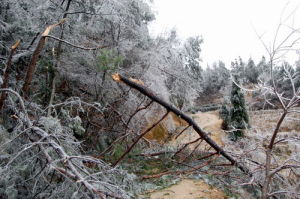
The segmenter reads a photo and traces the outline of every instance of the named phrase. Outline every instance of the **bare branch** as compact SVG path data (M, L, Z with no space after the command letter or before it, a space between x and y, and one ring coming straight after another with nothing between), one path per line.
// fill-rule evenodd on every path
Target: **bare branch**
M104 46L100 46L92 48L85 47L73 44L67 41L56 37L51 35L47 35L44 37L49 38L50 38L61 42L71 46L75 48L78 48L84 50L96 50L108 47L108 45Z
M121 156L112 166L114 167L129 153L142 137L143 137L156 126L162 121L166 118L169 112L168 110L160 119L147 129L136 138L136 139L131 145Z

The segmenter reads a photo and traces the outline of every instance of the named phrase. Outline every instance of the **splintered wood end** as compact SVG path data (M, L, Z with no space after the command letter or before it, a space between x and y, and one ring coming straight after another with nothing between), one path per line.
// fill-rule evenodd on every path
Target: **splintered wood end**
M19 40L10 48L13 50L15 50L20 44L20 40Z
M121 82L121 78L119 74L118 73L114 73L116 74L111 75L112 79L117 82Z
M144 85L144 82L138 79L130 78L129 78L131 81L135 83L140 85Z
M52 29L57 26L61 25L61 24L65 23L66 19L64 18L65 19L61 19L58 23L50 25L46 28L42 35L43 36L48 36L51 30Z

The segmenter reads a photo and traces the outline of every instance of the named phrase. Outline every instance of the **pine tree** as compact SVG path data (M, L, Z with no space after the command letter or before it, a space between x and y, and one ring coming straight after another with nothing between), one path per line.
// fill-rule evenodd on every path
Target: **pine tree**
M221 108L219 113L220 117L223 121L222 124L222 128L223 130L227 130L229 129L230 121L230 111L229 107L225 104L223 104Z
M231 62L231 72L243 82L245 82L246 78L246 73L245 69L247 67L245 67L246 65L244 61L243 61L241 57L240 56L237 60L236 58L234 62Z
M255 84L257 84L258 80L259 73L258 69L255 64L253 60L250 58L247 65L246 64L245 74L247 81L247 82Z
M243 136L243 130L241 129L245 129L249 127L249 118L246 109L245 101L243 93L242 94L240 87L236 86L237 81L236 81L232 83L232 86L231 95L230 99L232 106L230 113L230 124L234 131L232 131L231 135L231 139L235 142L238 138Z

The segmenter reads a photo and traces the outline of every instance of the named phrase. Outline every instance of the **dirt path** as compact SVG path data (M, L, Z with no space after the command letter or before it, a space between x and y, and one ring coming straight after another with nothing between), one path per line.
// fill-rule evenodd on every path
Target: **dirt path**
M216 112L207 112L205 113L197 113L193 115L192 116L198 125L206 131L209 132L211 137L218 145L223 146L224 146L224 144L221 138L225 136L223 131L221 130L222 120L221 118L220 120L218 113ZM196 134L195 131L194 134Z
M200 113L192 114L191 116L200 127L209 133L209 135L220 147L224 146L222 139L225 135L223 131L221 129L222 121L219 117L217 112L207 112L203 113L199 112ZM186 132L185 132L176 139L169 143L173 144L171 145L177 145L189 142L199 138L199 135L192 129ZM193 148L197 143L193 144L195 145L189 145L192 150ZM201 146L204 147L204 146L205 145Z
M223 192L215 188L214 188L200 180L196 180L184 179L177 184L159 191L151 193L150 198L151 199L206 199L204 198L211 199L223 199L227 198Z
M177 184L159 191L152 192L150 195L150 199L211 199L222 199L227 198L222 191L216 188L212 187L201 180L194 180L184 179ZM220 146L224 146L222 139L223 136L225 136L223 131L221 129L222 121L219 117L217 112L209 112L203 113L198 113L190 115L195 121L198 125L206 131L210 133L210 137ZM176 139L167 144L174 145L181 145L196 139L200 137L194 130L190 129L189 131L185 132ZM192 151L197 144L197 143L189 146ZM201 144L202 146L201 150L208 146Z

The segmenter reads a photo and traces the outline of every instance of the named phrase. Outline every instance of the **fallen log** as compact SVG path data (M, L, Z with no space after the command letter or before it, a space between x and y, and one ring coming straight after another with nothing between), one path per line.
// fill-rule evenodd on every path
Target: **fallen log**
M221 155L226 159L233 165L240 169L243 172L249 175L250 175L249 170L242 165L240 164L230 155L214 141L209 137L207 132L206 132L193 121L193 119L181 111L170 104L166 102L162 99L160 98L142 84L141 84L137 81L132 81L132 79L126 78L119 74L113 74L112 77L114 81L124 83L130 87L135 89L155 102L167 109L167 111L173 112L176 115L187 122L196 131L200 137L202 139L215 150L216 150L217 153Z
M24 81L23 88L22 86L23 96L27 97L30 87L36 67L40 55L46 43L49 32L55 27L60 25L66 21L63 19L58 23L51 25L48 26L42 34L41 38L40 38L36 48L35 49L31 57L31 60L27 69L26 75Z
M5 69L3 83L1 87L2 88L8 88L9 82L9 77L12 71L11 70L12 62L12 58L17 49L20 44L20 40L19 39L11 48L11 50L6 64ZM3 106L6 98L6 92L2 92L0 99L0 108L1 110Z

